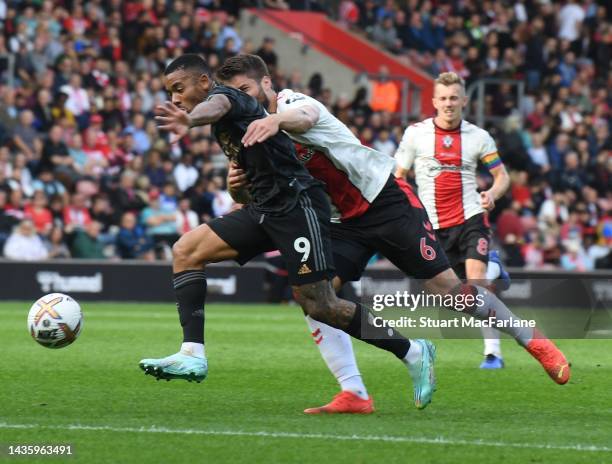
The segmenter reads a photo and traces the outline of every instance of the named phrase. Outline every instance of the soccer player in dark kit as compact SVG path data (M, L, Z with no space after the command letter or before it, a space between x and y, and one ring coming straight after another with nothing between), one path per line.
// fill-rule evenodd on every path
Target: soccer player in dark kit
M198 54L186 54L172 61L165 70L165 84L172 100L157 108L159 128L172 133L171 141L177 141L194 126L212 123L214 134L228 158L246 173L249 185L244 197L245 207L200 226L182 236L173 248L173 281L180 321L183 329L183 343L178 353L161 359L143 359L139 364L146 373L167 380L178 378L200 381L206 377L208 370L204 347L204 306L206 294L205 266L209 263L233 259L242 264L265 251L278 249L286 260L291 284L296 298L306 314L368 343L393 353L407 368L413 382L415 406L423 409L431 400L435 385L433 366L436 348L428 341L407 339L393 329L373 326L365 308L337 297L329 281L334 275L329 227L331 213L330 206L320 182L314 179L296 157L294 146L288 136L281 132L256 145L245 147L240 143L250 123L267 115L257 101L242 91L213 83L205 62ZM361 335L367 329L361 324L367 324L368 339Z

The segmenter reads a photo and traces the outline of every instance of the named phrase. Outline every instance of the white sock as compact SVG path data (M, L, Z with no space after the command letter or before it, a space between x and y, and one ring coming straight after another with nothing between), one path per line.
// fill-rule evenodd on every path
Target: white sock
M184 354L200 358L205 358L205 351L204 344L191 342L183 342L181 346L180 352Z
M499 358L502 358L501 351L501 346L500 342L499 333L496 329L488 328L481 327L481 331L484 338L484 355L486 356L492 354Z
M498 331L493 328L483 327L480 329L484 339L484 355L494 354L497 357L501 358L500 336ZM486 275L486 279L490 282L492 282L499 278L501 274L501 268L499 264L492 261L488 261Z
M404 361L411 364L415 362L419 361L422 355L422 348L421 344L414 341L415 340L410 340L410 347L405 357L404 356Z
M499 264L495 262L491 261L488 261L486 275L486 279L490 281L493 281L499 278L501 274L501 269Z
M329 369L335 377L343 391L350 391L363 399L368 399L368 394L357 365L353 350L350 336L344 332L311 318L307 315L305 318L314 340L318 347L322 357Z

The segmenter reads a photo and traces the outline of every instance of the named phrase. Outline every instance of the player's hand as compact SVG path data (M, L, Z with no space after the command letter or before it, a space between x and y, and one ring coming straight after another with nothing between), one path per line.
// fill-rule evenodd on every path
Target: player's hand
M257 143L261 143L279 132L279 123L277 119L273 114L264 118L256 120L250 123L242 139L242 143L246 148Z
M158 129L170 132L170 143L172 144L176 143L187 134L190 128L190 119L188 113L174 105L172 102L168 101L161 105L157 105L155 109L156 114L155 118L158 124Z
M233 191L248 187L248 181L246 173L234 162L230 162L228 173L228 188Z
M482 208L489 212L494 209L495 205L495 201L494 197L491 192L487 190L480 193L480 197L481 203Z

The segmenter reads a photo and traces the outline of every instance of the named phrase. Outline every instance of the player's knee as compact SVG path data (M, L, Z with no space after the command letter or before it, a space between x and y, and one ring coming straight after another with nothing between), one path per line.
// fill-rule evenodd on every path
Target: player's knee
M304 313L312 318L317 319L317 315L318 311L315 298L311 295L309 291L299 287L292 287L293 295L294 300L300 305Z
M191 247L188 240L183 236L172 246L172 250L173 260L174 264L183 267L188 268L201 263L193 263L193 255Z
M310 296L307 292L302 291L299 287L292 287L294 300L301 306L305 314L312 316L311 312L315 302Z
M306 314L313 318L321 321L325 321L327 316L335 309L337 299L336 295L328 281L321 281L313 284L293 287L294 297L303 309Z

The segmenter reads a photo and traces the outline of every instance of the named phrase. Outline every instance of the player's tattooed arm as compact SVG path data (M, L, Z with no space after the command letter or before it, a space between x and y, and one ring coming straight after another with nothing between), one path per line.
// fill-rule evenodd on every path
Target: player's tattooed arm
M228 97L222 94L215 94L196 106L188 115L190 120L190 128L192 127L201 126L217 122L231 110L231 103Z
M264 118L253 121L248 127L243 137L242 142L245 147L251 146L256 143L260 143L275 135L281 130L294 133L305 133L317 123L320 115L319 109L313 105L305 105L298 108L291 109L283 112L270 115Z
M248 204L251 200L248 190L249 185L247 175L236 163L232 161L229 167L227 179L228 191L235 202L243 204Z
M170 101L156 107L156 119L158 123L158 128L171 133L170 143L175 143L188 133L190 128L213 123L217 121L230 111L231 104L228 98L224 95L217 94L212 96L205 101L199 104L189 113L179 108Z

